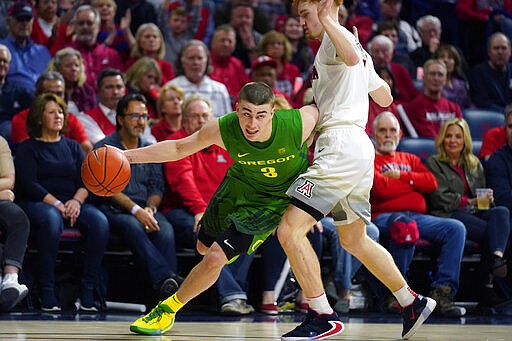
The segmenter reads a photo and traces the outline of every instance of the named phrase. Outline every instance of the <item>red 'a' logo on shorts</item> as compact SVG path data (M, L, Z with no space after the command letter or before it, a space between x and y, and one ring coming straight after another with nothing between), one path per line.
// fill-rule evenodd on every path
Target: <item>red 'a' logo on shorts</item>
M307 197L307 198L311 198L312 194L312 190L315 185L315 184L308 180L305 180L305 181L303 184L296 188L296 191L301 194Z

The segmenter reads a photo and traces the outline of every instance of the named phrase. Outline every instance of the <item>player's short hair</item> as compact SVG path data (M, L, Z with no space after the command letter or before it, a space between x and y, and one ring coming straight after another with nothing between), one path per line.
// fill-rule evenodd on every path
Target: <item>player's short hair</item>
M243 86L238 95L238 102L246 101L255 105L271 104L273 108L275 101L275 97L271 87L264 83L260 82L250 82Z

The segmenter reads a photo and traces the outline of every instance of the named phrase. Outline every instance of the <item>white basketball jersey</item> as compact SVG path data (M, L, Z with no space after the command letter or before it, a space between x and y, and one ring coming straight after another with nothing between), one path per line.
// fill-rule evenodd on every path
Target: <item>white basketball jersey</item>
M312 88L315 101L319 109L320 115L316 130L322 130L341 125L357 125L364 129L367 122L369 106L368 93L382 86L381 80L375 71L371 57L358 43L360 59L359 63L350 67L336 57L336 50L328 35L325 33L315 59L312 77Z

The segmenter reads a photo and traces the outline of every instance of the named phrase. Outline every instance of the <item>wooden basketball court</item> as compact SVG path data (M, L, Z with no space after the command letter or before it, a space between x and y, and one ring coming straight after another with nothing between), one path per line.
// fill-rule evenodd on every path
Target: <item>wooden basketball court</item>
M160 337L145 336L134 334L129 331L130 322L120 321L44 321L28 321L6 320L0 321L0 340L146 340L203 341L224 340L228 341L239 340L280 340L280 335L295 327L297 323L265 322L253 322L249 321L231 322L177 322L171 331ZM474 325L452 324L425 324L412 339L415 340L512 340L512 325ZM362 323L357 321L345 323L345 331L337 337L328 340L400 340L401 325L397 323Z

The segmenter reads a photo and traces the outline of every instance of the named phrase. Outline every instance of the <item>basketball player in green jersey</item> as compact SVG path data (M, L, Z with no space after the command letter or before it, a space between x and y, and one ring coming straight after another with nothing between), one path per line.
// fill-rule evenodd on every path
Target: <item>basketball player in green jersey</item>
M236 111L207 123L197 132L185 138L174 141L168 140L143 148L123 151L131 163L163 162L178 160L215 144L227 150L234 161L210 202L200 223L197 249L204 257L191 271L175 294L160 303L145 316L132 323L130 330L138 334L160 335L172 328L177 311L185 304L215 283L223 266L232 261L241 254L254 252L276 228L290 201L286 191L299 174L305 171L308 165L307 142L318 120L318 110L313 106L306 106L298 110L274 110L275 99L271 88L263 83L248 83L240 90Z

